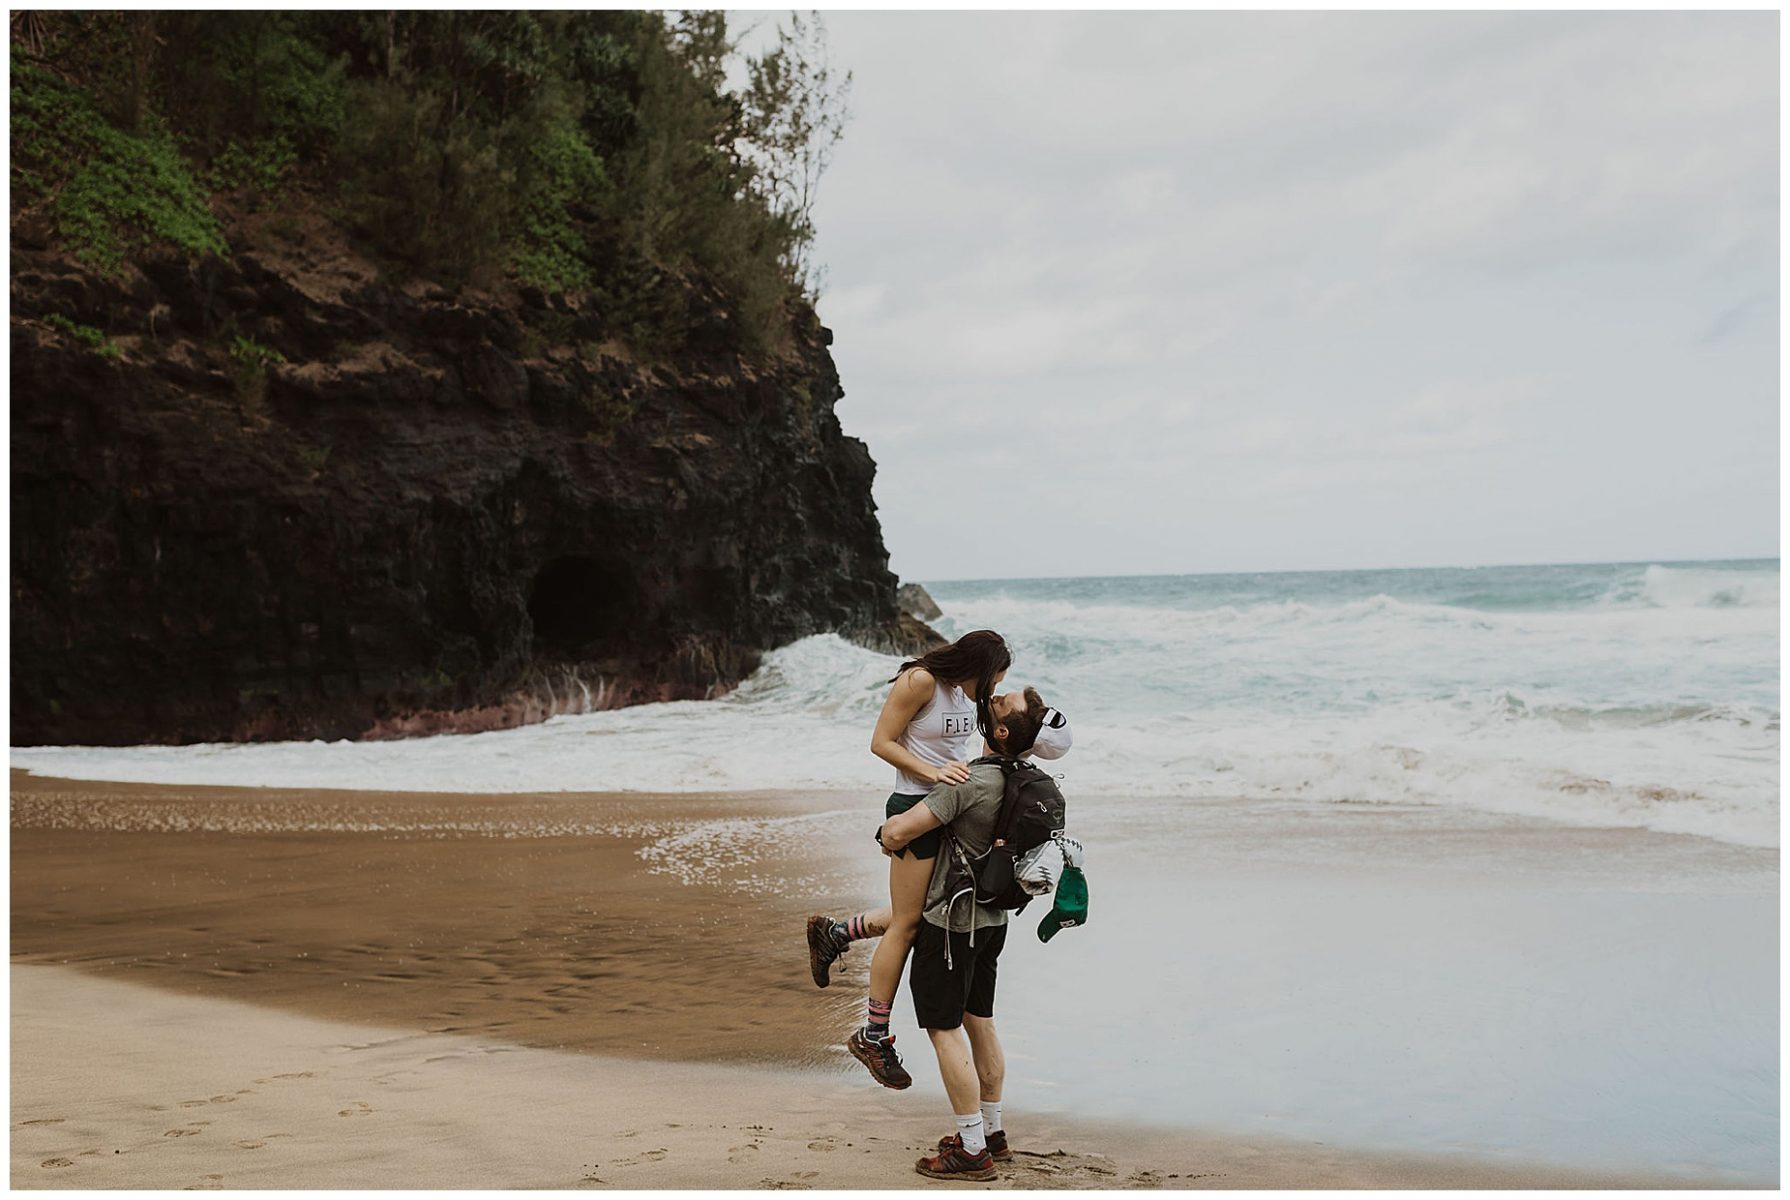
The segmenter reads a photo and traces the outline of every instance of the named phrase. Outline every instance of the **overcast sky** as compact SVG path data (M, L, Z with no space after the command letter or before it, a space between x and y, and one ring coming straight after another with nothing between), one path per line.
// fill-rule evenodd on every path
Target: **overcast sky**
M1777 555L1778 535L1778 16L1774 13L833 13L826 15L836 64L855 72L851 122L820 192L818 256L830 270L820 307L847 392L838 415L877 459L876 502L895 571L910 579L1161 573ZM775 15L736 14L736 27Z

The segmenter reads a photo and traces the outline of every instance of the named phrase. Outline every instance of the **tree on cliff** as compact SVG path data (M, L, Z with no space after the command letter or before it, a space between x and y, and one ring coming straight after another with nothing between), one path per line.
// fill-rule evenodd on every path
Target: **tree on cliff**
M813 294L814 189L843 130L849 77L831 70L820 20L794 17L765 53L742 61L720 12L547 11L309 12L37 12L12 16L13 217L36 210L74 251L109 270L154 243L212 252L220 243L209 197L226 196L242 207L324 206L389 267L454 285L504 280L594 296L612 317L617 338L647 352L672 352L690 336L693 291L719 289L741 349L767 353L786 340L791 303ZM736 63L747 82L736 92L727 82Z
M746 62L748 82L741 99L744 109L745 143L757 169L756 180L761 193L791 233L785 265L810 293L818 290L821 272L809 256L815 234L812 218L819 183L849 117L848 99L853 75L836 75L831 66L825 26L817 13L806 21L792 13L789 26L779 26L776 44L762 55Z

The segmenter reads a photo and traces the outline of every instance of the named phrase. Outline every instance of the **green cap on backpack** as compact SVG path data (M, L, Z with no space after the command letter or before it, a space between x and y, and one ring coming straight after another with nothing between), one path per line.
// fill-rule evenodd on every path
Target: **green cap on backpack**
M1087 919L1089 896L1085 875L1077 866L1066 866L1056 890L1053 909L1042 919L1037 931L1041 941L1047 942L1061 929L1084 925Z

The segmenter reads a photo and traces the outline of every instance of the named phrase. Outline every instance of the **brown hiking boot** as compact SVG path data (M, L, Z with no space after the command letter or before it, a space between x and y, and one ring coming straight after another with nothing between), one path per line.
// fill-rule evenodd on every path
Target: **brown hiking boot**
M917 1161L915 1169L921 1175L936 1179L986 1182L998 1179L990 1151L986 1148L978 1155L968 1155L953 1136L952 1144L942 1150L937 1157L923 1157Z
M868 1068L877 1082L890 1089L901 1090L910 1087L913 1081L893 1047L895 1039L892 1034L880 1042L866 1037L864 1029L859 1028L847 1042L847 1049Z
M1012 1160L1013 1156L1004 1130L987 1134L987 1148L994 1162L1007 1162ZM961 1135L951 1134L939 1140L938 1149L943 1152L952 1147L961 1147Z
M844 953L846 948L839 945L833 934L834 923L831 918L816 914L808 919L806 930L812 978L819 988L828 988L830 981L830 967Z

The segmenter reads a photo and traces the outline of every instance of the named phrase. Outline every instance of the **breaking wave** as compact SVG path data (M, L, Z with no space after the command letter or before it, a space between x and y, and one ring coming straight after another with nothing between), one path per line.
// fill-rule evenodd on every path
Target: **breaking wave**
M1077 749L1057 765L1072 796L1162 795L1294 798L1320 803L1449 805L1585 825L1648 828L1754 846L1778 845L1778 569L1775 562L1163 578L970 582L933 585L948 637L982 626L1002 630L1016 653L1008 685L1034 684L1072 716ZM897 661L823 634L774 651L739 689L718 701L672 703L558 718L522 730L400 741L13 750L13 765L65 777L180 783L449 792L837 790L882 794L891 771L867 753L869 733Z

